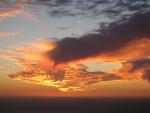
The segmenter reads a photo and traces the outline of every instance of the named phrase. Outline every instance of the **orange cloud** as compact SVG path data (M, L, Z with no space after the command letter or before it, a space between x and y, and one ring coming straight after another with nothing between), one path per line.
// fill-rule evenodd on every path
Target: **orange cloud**
M143 79L149 81L150 81L150 59L148 58L141 58L143 59L132 60L127 62L123 64L121 68L117 70L117 74L124 79Z
M27 71L23 71L15 74L10 75L9 77L17 80L24 80L24 81L29 83L40 84L44 85L57 87L59 91L60 90L65 92L70 91L82 91L94 89L94 87L102 82L110 81L115 80L120 80L121 78L112 74L109 74L101 72L89 72L85 69L88 69L83 65L77 65L67 66L69 67L62 71L53 72L52 70L48 72L46 72L40 69L38 65L34 64L34 70L33 68Z
M144 58L150 56L150 39L148 38L144 38L143 36L143 38L136 40L130 42L126 44L126 46L116 50L108 52L105 52L99 55L100 59L104 60L105 61L121 62L125 62L132 59L139 59Z
M46 55L47 51L52 50L57 46L55 43L37 44L30 44L30 47L22 48L18 48L14 50L10 51L7 52L9 53L14 54L19 54L20 57L8 56L1 56L1 59L14 60L16 61L16 64L23 68L21 72L11 74L9 77L18 80L22 80L29 83L39 84L44 85L57 87L59 91L60 90L65 92L70 91L80 91L91 90L93 89L101 83L108 83L115 80L115 81L134 80L142 80L144 79L149 80L149 76L147 76L148 74L147 67L145 68L148 64L142 65L144 66L139 68L135 71L133 72L129 71L136 65L131 61L135 60L136 61L139 59L143 59L148 56L150 56L149 54L150 40L143 38L142 39L134 41L129 43L123 48L108 53L104 53L100 54L97 56L86 59L80 60L75 62L65 63L55 66L53 59ZM101 61L101 60L110 62L117 62L123 65L121 66L123 67L110 71L112 72L102 72L98 71L94 72L90 72L86 66L82 64L85 60L90 61Z
M17 56L9 55L2 55L1 54L0 59L11 60L15 60L16 64L22 67L22 72L15 73L10 75L10 79L11 78L19 80L23 80L26 82L30 83L39 84L57 87L59 90L64 91L83 91L92 89L98 84L102 81L104 82L105 81L120 80L121 78L113 74L106 73L102 72L89 72L87 67L82 64L74 63L67 64L61 65L55 67L53 62L51 58L50 60L45 54L48 50L52 49L56 46L55 45L54 43L49 43L47 44L30 44L31 48L21 48L15 49L11 51L6 51L7 53L12 54L18 54Z
M6 18L9 17L15 17L17 15L21 15L26 18L29 19L33 20L37 20L38 18L35 14L31 13L28 12L24 10L24 5L26 5L26 7L29 7L28 3L27 5L28 1L29 0L19 0L21 1L17 1L12 4L6 3L8 2L0 2L0 8L1 6L0 13L0 21L1 21Z

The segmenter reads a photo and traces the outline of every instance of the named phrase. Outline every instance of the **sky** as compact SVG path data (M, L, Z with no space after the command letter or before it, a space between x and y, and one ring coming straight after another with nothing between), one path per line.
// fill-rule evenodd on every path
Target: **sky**
M145 97L150 97L150 16L150 0L67 0L1 0L0 3L0 96L36 96L77 97Z

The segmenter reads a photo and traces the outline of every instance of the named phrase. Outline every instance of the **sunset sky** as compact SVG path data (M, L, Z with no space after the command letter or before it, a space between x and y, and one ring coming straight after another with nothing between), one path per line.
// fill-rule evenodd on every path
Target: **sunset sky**
M1 0L0 3L0 96L41 96L72 97L76 96L81 97L150 97L150 0L72 0Z

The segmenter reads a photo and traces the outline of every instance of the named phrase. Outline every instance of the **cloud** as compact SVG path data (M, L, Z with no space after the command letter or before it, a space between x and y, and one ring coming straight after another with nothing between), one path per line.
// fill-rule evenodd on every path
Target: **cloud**
M150 82L150 69L148 69L144 71L143 78L148 81Z
M44 71L39 68L38 64L36 64L34 65L35 71L34 69L29 71L25 71L19 72L15 74L10 75L9 77L18 80L22 80L29 83L40 84L44 85L57 87L59 91L60 90L65 92L72 91L84 91L94 89L94 87L101 83L101 82L105 82L117 80L121 80L121 78L120 77L113 74L110 74L102 72L89 72L87 71L87 67L81 64L69 66L63 71L56 71L58 72L49 71L48 73Z
M133 15L133 17L128 20L122 20L114 22L105 27L105 28L97 30L99 32L97 33L93 33L85 35L85 36L73 38L71 37L65 38L56 42L56 47L52 50L51 50L47 53L49 57L53 59L56 65L59 64L64 63L81 60L91 57L94 57L100 55L107 54L111 54L115 53L119 56L118 54L121 54L124 49L126 49L134 54L134 53L138 53L140 54L136 54L136 56L141 56L146 57L144 56L149 56L149 52L150 44L149 46L150 38L150 22L149 20L150 16L150 12L146 13L137 15ZM132 51L132 47L135 47L136 51ZM141 46L137 45L141 43ZM143 51L144 51L142 55L141 52ZM115 52L119 51L118 52L118 53Z
M101 83L108 83L115 80L115 81L134 80L145 80L150 81L149 72L149 58L147 58L150 54L150 25L149 19L150 17L150 12L139 14L135 14L130 18L128 20L124 19L120 20L104 26L103 28L98 29L96 33L91 33L81 37L72 38L74 37L66 38L60 40L56 40L56 42L45 45L32 45L32 50L23 49L14 51L24 56L24 58L14 58L17 64L23 68L23 71L15 73L10 75L10 79L11 78L19 80L22 80L29 83L40 84L49 86L53 86L58 88L58 90L65 91L81 91L90 90L96 87ZM103 72L99 71L93 72L88 71L88 68L80 62L87 59L93 62L93 59L100 60L115 62L117 60L119 60L119 63L122 64L122 67L118 69L111 72ZM11 58L8 57L8 59L13 59ZM34 46L36 49L34 50Z
M88 67L82 64L72 63L64 67L58 68L51 68L50 69L49 64L47 68L42 67L46 65L47 62L43 62L46 58L42 59L36 55L32 57L32 60L26 56L27 57L22 58L12 57L7 58L11 60L16 60L16 64L20 65L23 69L23 71L17 72L9 75L10 78L17 80L22 80L28 83L38 84L55 87L59 90L62 91L66 92L71 91L81 91L92 90L94 89L102 83L108 83L113 81L118 82L137 80L145 80L149 81L150 76L149 74L150 60L149 58L145 58L141 59L128 61L122 64L122 67L116 69L109 72L93 71L88 71ZM23 54L27 54L28 53L22 51L19 51ZM31 55L29 52L28 55L32 56ZM40 64L44 63L44 65Z
M26 0L16 1L2 0L0 4L2 7L0 10L1 19L8 17L12 17L18 15L22 15L31 18L35 16L25 12L24 7L26 5L45 7L48 7L50 16L57 17L76 16L87 17L91 17L104 16L114 21L111 23L105 23L100 25L101 28L97 29L92 33L79 37L68 37L63 39L57 40L53 43L41 45L37 44L30 45L32 48L21 48L13 50L9 52L5 55L0 56L0 59L10 60L14 60L16 65L18 65L23 69L19 72L13 73L8 77L15 79L22 80L29 83L40 84L44 85L57 87L60 91L83 91L93 89L101 83L110 82L116 80L116 81L131 80L145 80L150 81L149 70L149 59L146 58L150 55L150 24L149 17L150 19L149 5L150 5L148 0L136 0L132 1L128 0L119 1L113 0L73 0L75 1L67 0ZM118 60L121 65L122 62L122 67L119 69L112 72L104 72L98 71L94 72L90 72L86 66L82 64L82 60L88 60L92 61L95 59L100 60L115 62ZM18 54L12 56L9 54ZM6 37L11 35L5 34Z
M141 13L146 12L150 10L150 5L149 0L136 0L132 1L128 0L121 0L123 1L113 0L76 0L73 1L69 0L36 0L31 4L41 4L49 7L49 12L50 16L57 17L62 17L69 16L73 17L76 16L89 18L87 17L94 17L103 16L107 17L112 20L116 18L129 17L133 14L137 13Z
M105 20L113 20L113 21L120 18L128 18L134 14L137 14L146 12L150 11L150 5L149 0L133 0L135 1L125 0L122 1L114 0L73 0L75 1L69 0L17 0L13 1L9 0L1 0L0 4L2 7L1 11L0 9L1 15L1 19L3 14L3 16L3 18L7 16L4 16L4 15L8 15L10 17L17 15L17 14L22 15L25 17L27 16L27 17L33 19L33 20L37 19L37 16L35 14L27 12L23 9L37 9L37 5L39 7L47 7L48 9L48 14L52 17L58 17L56 18L65 17L73 17L77 16L79 17L94 18L104 16L102 17L108 18ZM33 15L29 17L25 14L24 13L28 13L28 15Z
M39 84L48 86L55 87L59 90L64 92L73 91L83 91L92 90L94 89L102 83L110 83L114 81L117 82L122 82L125 80L148 80L149 82L149 60L150 59L146 58L135 60L127 60L126 62L122 63L122 67L119 67L109 72L95 71L89 71L88 67L87 67L83 64L82 63L84 62L74 63L76 62L72 63L56 66L58 67L53 67L54 64L52 59L49 59L49 57L45 56L47 52L55 47L55 45L50 45L49 43L47 44L30 44L30 48L29 46L24 48L18 48L10 51L2 51L8 53L4 56L0 56L0 59L9 60L14 60L16 65L17 65L22 68L21 69L20 71L10 74L9 77L15 80L21 80L28 83ZM13 55L17 53L17 56ZM93 61L93 58L89 60Z
M131 63L132 65L132 69L131 67L130 72L133 72L142 68L149 68L150 66L150 59L148 58L142 58L144 59L140 59L126 62L127 63Z
M0 39L9 37L13 37L17 35L19 33L17 32L0 32Z
M126 63L130 63L132 66L129 71L130 73L141 72L141 74L142 78L148 81L150 81L150 59L148 58L144 58L142 59L136 60L128 62Z
M17 72L10 74L9 77L16 80L22 80L29 83L39 84L44 85L56 87L58 90L65 91L82 91L94 89L98 84L105 82L113 81L116 80L116 81L121 80L121 77L111 73L109 73L98 71L94 72L90 71L88 71L88 67L82 64L77 63L79 64L73 63L68 65L62 66L55 68L53 67L53 63L50 59L45 56L45 52L51 48L52 47L46 47L50 44L47 45L37 44L33 44L32 43L31 48L20 48L12 50L5 51L1 51L7 55L1 55L0 58L2 60L13 60L15 64L21 68L21 70Z
M63 27L57 27L57 29L61 30L65 30L70 28L67 26Z
M1 21L8 17L15 17L17 15L21 15L26 18L32 20L37 20L38 18L35 14L27 12L26 10L25 12L25 7L24 7L26 4L26 8L29 8L28 4L29 6L29 4L27 0L22 0L12 1L6 0L8 1L4 0L1 0L0 3L0 8L1 6L0 11L0 19Z
M148 58L143 58L141 59L136 59L124 62L120 68L112 72L113 74L117 75L121 78L123 79L121 80L143 80L150 81L150 72L149 74L150 70L150 59Z

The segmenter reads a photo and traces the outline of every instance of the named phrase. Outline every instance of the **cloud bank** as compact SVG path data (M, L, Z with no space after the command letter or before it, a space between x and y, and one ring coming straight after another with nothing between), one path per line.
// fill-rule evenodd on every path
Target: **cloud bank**
M150 40L150 22L149 20L150 16L150 12L142 14L136 15L135 15L128 20L125 21L123 20L118 21L110 24L103 29L99 29L98 32L99 33L88 34L84 36L80 37L73 38L69 37L56 42L56 47L48 52L49 57L50 57L54 60L56 65L60 63L63 63L75 61L85 59L91 57L92 57L105 53L114 52L120 49L125 48L127 47L125 46L133 46L137 43L143 40L145 40L149 42ZM149 51L150 45L150 44L143 43L143 45L147 51ZM135 51L131 50L133 53L138 51L139 50ZM147 57L149 54L150 53L146 53ZM140 46L137 48L141 48Z

